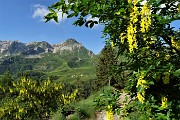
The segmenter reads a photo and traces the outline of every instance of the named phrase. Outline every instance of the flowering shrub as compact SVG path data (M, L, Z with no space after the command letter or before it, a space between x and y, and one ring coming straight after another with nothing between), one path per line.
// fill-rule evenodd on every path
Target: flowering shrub
M63 90L63 84L57 83L50 80L49 79L39 83L39 82L32 80L24 78L23 78L18 81L14 81L12 84L14 86L9 88L10 96L6 97L2 102L0 106L0 118L3 119L25 119L29 118L34 119L44 119L49 117L50 113L57 109L58 107L66 105L74 101L78 90L73 91L75 92L69 93L64 93ZM3 89L2 85L0 89Z

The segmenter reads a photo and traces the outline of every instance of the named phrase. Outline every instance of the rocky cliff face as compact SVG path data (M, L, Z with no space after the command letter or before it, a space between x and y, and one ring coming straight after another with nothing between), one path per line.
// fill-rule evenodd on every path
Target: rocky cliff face
M22 52L26 51L27 49L25 45L25 44L22 43L18 41L0 41L0 55L7 55L16 54L20 54Z
M67 54L68 52L71 53L84 55L88 55L90 57L94 56L94 53L91 51L85 48L82 44L78 42L74 39L69 39L59 44L57 44L53 45L54 51L53 49L53 53L57 53L64 54L64 53Z
M53 50L54 48L48 43L44 41L40 42L31 42L27 44L26 45L27 50L24 52L23 53L23 54L28 55L35 55L44 53L53 52Z
M63 43L53 45L54 51L53 52L55 53L64 51L68 51L81 50L83 47L84 46L76 41L77 40L72 39L68 39L68 40L63 42Z
M31 42L26 44L18 41L0 41L0 56L5 56L18 54L29 55L36 55L46 53L52 53L67 54L71 53L78 54L82 54L82 55L86 54L90 57L94 56L94 53L91 51L86 49L82 44L78 42L74 39L69 39L61 43L57 44L51 45L48 43L44 41L40 42Z

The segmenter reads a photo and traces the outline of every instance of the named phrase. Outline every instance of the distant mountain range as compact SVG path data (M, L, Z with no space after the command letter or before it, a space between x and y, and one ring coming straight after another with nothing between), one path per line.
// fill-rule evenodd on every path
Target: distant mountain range
M74 39L70 39L58 44L54 44L52 45L47 42L44 41L40 42L31 42L26 44L18 41L0 41L0 77L5 73L3 72L9 71L12 75L17 77L31 74L32 77L33 75L33 79L40 79L41 76L45 74L48 76L56 76L58 80L74 80L74 75L83 75L84 79L94 78L95 76L95 67L97 59L97 56L91 51L85 48L82 44L78 42Z
M93 57L94 55L95 54L91 51L85 48L82 44L78 42L74 39L69 39L63 42L58 44L54 44L52 45L47 42L44 41L40 42L31 42L26 44L18 41L0 41L0 56L18 55L37 55L45 53L52 53L67 54L69 53L74 54L72 53L76 54L87 55L85 56Z

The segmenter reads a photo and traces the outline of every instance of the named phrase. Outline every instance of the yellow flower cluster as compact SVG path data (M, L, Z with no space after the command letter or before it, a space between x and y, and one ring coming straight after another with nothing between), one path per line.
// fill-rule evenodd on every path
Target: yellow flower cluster
M151 13L150 8L147 3L143 5L142 10L139 12L137 5L138 4L138 0L127 0L128 2L132 7L130 7L130 18L129 25L127 27L127 33L121 33L120 36L120 40L123 45L124 43L125 38L127 38L127 40L129 48L129 52L131 53L135 50L133 49L137 49L137 34L136 36L137 32L138 17L140 14L141 18L140 25L140 28L141 26L140 31L143 33L147 32L149 29L152 21L151 20ZM151 44L155 42L155 40L151 38L151 41L148 43ZM142 39L146 40L146 38L144 34L143 36L144 38Z
M148 48L149 49L151 45L155 43L156 42L156 38L153 36L151 36L150 39L148 39L148 41L146 41L148 46L145 48ZM143 37L144 42L146 40L147 40L147 38L144 34Z
M170 59L170 55L167 53L165 56L165 60L169 60Z
M167 108L168 106L167 101L169 100L164 96L161 97L162 106L160 107Z
M121 43L124 43L124 41L126 37L126 33L121 33L120 36Z
M128 3L132 3L132 0L128 0Z
M20 89L19 91L20 95L25 94L27 93L27 89Z
M136 31L136 27L133 27L133 25L131 22L127 29L127 37L129 45L129 49L130 53L132 53L134 48L137 48L136 37L136 33L135 35Z
M127 37L129 46L129 50L132 54L133 50L133 49L137 49L137 44L136 40L137 42L136 37L137 29L137 25L136 25L138 21L138 16L139 14L137 6L136 6L138 2L138 0L134 0L132 11L130 14L130 22L127 28ZM127 1L130 2L132 1ZM123 41L122 39L121 41Z
M145 73L143 72L144 71L140 72L140 75L138 79L137 86L135 87L142 86L144 88L148 88L146 80L144 80L145 75L144 77Z
M76 95L78 91L77 88L74 92L69 95L69 93L65 94L62 94L62 99L64 104L69 104L75 100Z
M141 32L144 33L149 30L149 28L151 24L151 12L149 8L148 7L147 3L145 4L144 5L140 13L141 15L141 25L140 23L141 28Z
M36 81L31 80L24 77L25 78L23 78L17 82L18 83L13 82L13 86L16 87L18 85L23 86L21 87L26 86L27 86L27 85L32 88L36 86L37 82L36 84Z
M20 106L15 102L11 99L10 99L8 100L7 101L7 102L1 105L0 110L0 118L4 116L6 114L7 114L11 115L13 111L17 111L20 113L16 113L15 116L16 119L20 119L21 117L21 113L25 113L23 112L27 113L27 110L26 110Z
M149 88L148 87L146 80L144 80L145 74L142 70L142 73L141 71L137 82L137 86L135 87L143 87L145 89ZM145 91L141 91L143 92L137 94L137 96L138 100L142 103L144 103L145 99Z
M51 83L50 79L49 79L45 81L44 80L44 85L47 86Z
M169 80L170 74L169 72L165 72L164 75L166 76L162 77L164 85L165 84L169 84Z
M180 40L176 41L174 41L174 37L171 37L171 40L172 46L179 50L180 50Z
M107 120L113 120L113 115L112 106L108 105L108 110L106 112L106 116Z
M145 99L145 92L144 90L141 94L139 93L138 92L137 97L139 101L139 102L144 103Z
M37 81L28 79L26 78L22 78L21 80L15 81L12 82L13 86L9 88L9 91L12 95L12 93L16 93L16 97L15 95L14 99L7 99L5 103L4 101L0 107L0 119L8 114L12 116L13 114L13 119L22 119L22 115L25 113L27 113L27 108L32 108L33 112L37 112L35 111L37 110L33 109L36 105L39 110L41 105L43 107L50 103L47 101L53 99L54 99L54 103L55 102L58 104L69 103L75 100L76 95L78 91L78 90L73 91L75 92L70 93L66 93L66 95L64 95L64 99L65 97L69 97L63 101L62 102L62 98L61 94L63 89L63 85L59 83L48 80L44 80L43 82L39 83ZM26 103L26 107L19 104L19 101L24 102ZM2 85L0 89L4 89Z
M157 50L155 53L158 58L160 55L160 54Z

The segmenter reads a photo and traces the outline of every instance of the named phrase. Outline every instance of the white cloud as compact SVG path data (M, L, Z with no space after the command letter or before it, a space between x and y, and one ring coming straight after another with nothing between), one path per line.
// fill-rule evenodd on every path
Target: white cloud
M48 14L49 12L46 6L40 5L41 4L37 4L33 6L34 10L34 12L32 16L33 18L40 17L41 21L43 21L44 16Z
M40 21L45 21L44 16L46 16L49 12L48 7L45 6L40 4L36 4L34 5L33 6L33 12L34 10L32 17L35 18L40 18ZM68 17L67 16L66 13L65 15L64 13L62 17L62 12L58 12L58 21L59 23ZM50 21L57 24L54 20L52 20Z
M91 20L99 22L99 18L95 17L93 19L91 15L90 15L86 18L86 22L87 21ZM96 24L92 27L96 27L100 24Z

